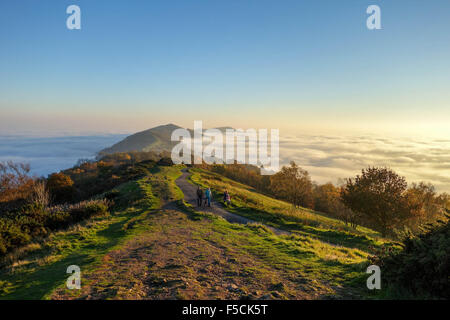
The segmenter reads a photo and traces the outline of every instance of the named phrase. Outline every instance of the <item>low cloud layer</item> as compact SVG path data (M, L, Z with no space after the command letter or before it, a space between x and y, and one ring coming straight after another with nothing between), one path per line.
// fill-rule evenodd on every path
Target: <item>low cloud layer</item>
M283 137L280 142L280 156L283 164L293 160L301 166L309 171L314 181L321 183L330 182L336 183L338 179L352 177L361 172L361 169L370 166L386 166L406 177L408 183L422 181L433 183L439 191L450 192L450 139L440 139L424 141L415 139L403 138L390 139L377 137L365 136L342 137L310 135Z
M368 136L352 136L342 137L319 135L300 135L298 136L281 137L280 146L281 164L288 164L290 160L294 160L303 168L309 171L314 181L321 183L331 182L336 183L338 179L352 177L361 172L361 169L370 166L387 166L406 177L409 183L423 181L432 183L441 192L450 192L450 139L424 140L401 138L392 139ZM124 135L109 135L103 136L40 138L8 137L0 137L0 161L12 160L31 164L33 174L44 175L74 166L78 158L86 158L93 157L98 151L123 139Z
M124 135L105 135L105 136L53 137L44 138L28 137L6 136L0 136L0 161L6 161L11 160L17 162L29 163L33 174L40 176L45 176L51 173L72 167L81 158L93 158L98 151L119 141L124 138Z

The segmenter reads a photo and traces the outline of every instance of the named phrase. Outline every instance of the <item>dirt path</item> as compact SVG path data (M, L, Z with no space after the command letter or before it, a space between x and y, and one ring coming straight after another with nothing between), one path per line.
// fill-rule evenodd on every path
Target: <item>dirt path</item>
M254 234L250 228L232 228L213 223L210 219L192 220L172 202L168 202L159 210L149 213L138 221L139 227L147 231L138 234L116 249L109 252L90 269L83 273L82 289L75 292L62 286L52 293L51 299L155 299L159 300L184 299L190 300L197 299L209 300L238 299L288 299L292 300L307 299L325 299L335 292L341 294L331 289L327 282L318 279L310 273L315 266L313 262L302 261L303 256L298 257L298 253L286 252L271 242L265 242L266 235ZM246 224L254 221L227 211L215 200L210 207L196 209L219 215L232 223ZM196 186L188 182L189 173L184 169L182 176L175 182L185 194L185 201L196 207ZM289 234L289 232L268 226L275 234Z
M261 223L238 215L228 211L223 208L222 204L212 199L211 207L197 207L197 197L196 193L197 187L192 184L187 180L190 175L187 169L183 169L183 174L176 181L177 186L181 189L184 194L185 198L185 202L191 204L196 210L206 212L210 212L214 214L218 215L222 217L231 223L247 224L250 223ZM288 235L292 234L291 232L284 230L265 225L268 228L278 235Z
M233 234L224 234L208 219L193 222L184 212L173 210L162 210L148 215L142 222L148 230L127 241L124 245L106 254L92 270L82 273L82 290L69 290L64 287L57 288L50 298L58 300L73 299L141 299L164 300L182 299L193 300L202 299L206 300L271 299L321 299L327 292L322 284L318 289L316 282L312 282L292 270L282 270L277 264L273 265L258 255L251 254L242 248L249 245L245 232L230 230Z

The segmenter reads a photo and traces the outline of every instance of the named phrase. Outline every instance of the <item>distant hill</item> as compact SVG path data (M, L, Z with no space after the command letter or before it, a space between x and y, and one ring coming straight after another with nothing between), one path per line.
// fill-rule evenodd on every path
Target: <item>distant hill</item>
M121 152L143 151L145 152L152 151L156 152L171 151L174 146L178 143L177 141L171 142L171 135L173 131L182 127L172 124L168 124L159 126L140 132L134 134L127 137L126 138L110 147L103 149L98 153L101 155L111 154ZM227 129L234 129L230 127L219 127L218 129L224 132ZM191 133L193 137L193 129L188 129Z
M121 141L108 148L101 150L98 154L111 154L120 152L143 151L156 151L154 152L170 151L177 142L171 142L171 135L173 131L182 127L172 124L168 124L159 126L140 132L134 134L127 137Z

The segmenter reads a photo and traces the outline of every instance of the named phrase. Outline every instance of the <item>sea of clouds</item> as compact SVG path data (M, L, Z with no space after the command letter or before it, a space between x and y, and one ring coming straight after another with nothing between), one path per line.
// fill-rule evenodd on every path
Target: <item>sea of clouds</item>
M51 173L57 172L64 169L70 168L75 165L78 159L83 158L87 158L91 159L95 158L97 152L123 139L126 135L98 135L94 136L75 136L53 137L32 137L10 136L0 136L0 161L6 161L10 160L30 164L32 173L38 176L46 176Z
M371 136L338 136L316 135L281 136L280 141L280 152L281 164L287 164L292 160L308 171L315 182L322 183L331 182L336 183L341 179L352 177L361 172L361 169L370 166L387 166L406 177L409 183L423 181L431 183L441 192L450 192L450 139L438 139L386 138ZM81 158L94 158L97 152L123 139L127 135L94 135L90 136L38 137L0 136L0 161L11 160L30 164L33 173L39 176L45 176L51 173L72 167Z
M320 183L331 182L336 183L339 179L352 177L361 172L361 169L370 166L384 166L389 167L406 178L409 183L423 181L431 183L441 192L450 192L450 139L432 139L398 138L385 138L373 136L344 136L340 137L320 135L300 135L280 138L280 155L283 165L293 160L303 168L309 171L313 180Z

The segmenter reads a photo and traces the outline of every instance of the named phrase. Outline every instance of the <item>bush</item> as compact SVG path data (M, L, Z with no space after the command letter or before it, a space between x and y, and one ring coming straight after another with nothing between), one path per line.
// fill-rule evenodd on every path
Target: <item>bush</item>
M70 213L65 211L50 211L52 212L47 212L46 217L46 223L47 227L51 230L55 230L63 228L67 228L72 222L72 220L70 216Z
M140 152L132 155L131 160L127 161L118 160L118 159L127 158L123 155L110 155L97 162L89 163L85 163L78 167L66 170L63 173L71 178L74 183L73 186L74 191L72 201L77 202L92 198L97 195L102 194L122 184L139 178L149 174L156 164L156 160L147 159L143 156L144 160L139 162L135 162L136 158L140 157Z
M19 226L15 224L13 220L1 218L0 221L0 254L4 254L8 252L12 248L24 245L28 243L31 239L30 235L25 233Z
M427 231L417 236L409 236L405 238L401 244L402 250L391 250L385 251L370 259L372 263L380 266L383 272L383 278L389 288L393 291L406 291L415 296L448 299L450 295L450 221L445 222L441 221L438 225L433 227L429 226ZM448 214L446 218L450 218Z
M108 200L113 200L119 197L120 193L117 189L115 189L108 192L105 194L105 198Z
M108 214L109 204L107 200L90 200L88 201L83 201L79 203L70 205L60 205L49 208L49 212L47 216L51 218L55 222L64 220L73 223L78 222L91 217L100 216L104 216Z
M51 195L57 203L69 202L73 200L72 199L74 194L74 183L70 176L63 173L54 173L48 178L47 183L47 187Z
M72 224L93 217L100 216L104 216L108 214L108 204L107 200L91 200L72 205L62 205L56 206L46 209L41 205L28 205L15 212L12 212L0 217L0 254L4 254L13 250L13 249L29 243L36 237L45 236L51 231L66 228Z
M76 222L92 217L100 216L104 216L108 214L108 206L106 200L90 200L92 201L87 201L79 203L75 206L72 206L70 210L70 214L74 222Z
M172 166L174 164L171 158L167 157L164 157L160 159L157 163L157 165L162 166Z

